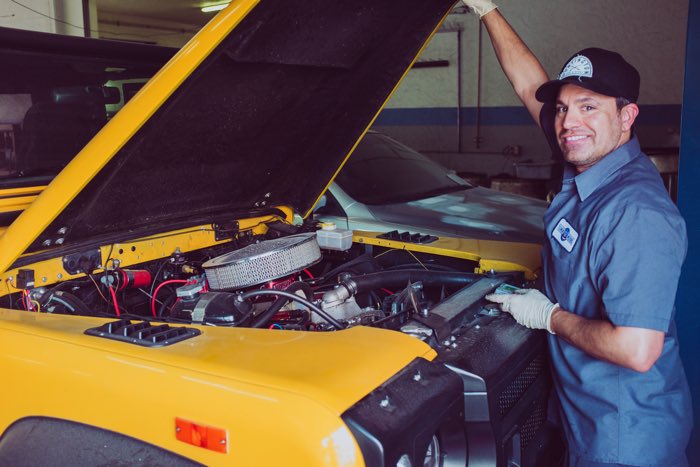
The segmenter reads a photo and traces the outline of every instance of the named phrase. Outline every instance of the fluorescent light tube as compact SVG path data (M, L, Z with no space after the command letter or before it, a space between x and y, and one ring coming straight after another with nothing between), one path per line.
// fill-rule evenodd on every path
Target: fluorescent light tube
M230 3L231 2L227 2L225 3L217 4L213 5L209 5L201 8L201 12L207 13L221 10L227 7Z

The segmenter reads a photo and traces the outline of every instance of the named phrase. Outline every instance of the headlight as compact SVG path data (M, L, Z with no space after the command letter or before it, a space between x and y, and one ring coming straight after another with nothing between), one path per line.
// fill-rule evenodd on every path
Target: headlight
M413 467L410 457L408 454L403 454L399 459L396 465L396 467Z
M461 462L462 457L453 455L446 464L441 451L440 439L434 434L431 440L427 447L422 463L416 464L416 467L443 467L449 465L467 465ZM402 454L397 462L396 467L413 467L414 465L409 454ZM463 451L466 449L455 449L454 453Z
M438 467L443 464L441 464L441 455L442 457L440 441L437 436L433 435L425 455L423 462L423 467Z

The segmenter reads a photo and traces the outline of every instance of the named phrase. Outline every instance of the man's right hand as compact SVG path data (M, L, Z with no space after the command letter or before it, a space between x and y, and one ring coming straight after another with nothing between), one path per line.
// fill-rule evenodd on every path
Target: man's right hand
M480 18L498 7L490 0L462 0L465 5L474 11L479 14Z
M511 294L490 294L485 297L488 300L500 304L501 310L510 313L519 324L531 329L544 329L554 334L551 324L552 316L555 309L559 308L559 304L552 303L546 296L536 289L519 289Z

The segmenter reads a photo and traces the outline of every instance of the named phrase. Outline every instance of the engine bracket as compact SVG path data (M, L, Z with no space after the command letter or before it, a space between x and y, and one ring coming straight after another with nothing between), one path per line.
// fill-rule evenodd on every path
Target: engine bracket
M66 272L73 275L81 273L89 273L95 269L96 269L102 266L101 251L98 247L97 249L80 252L64 256L62 259L63 267Z
M212 224L215 234L215 240L218 241L233 238L240 232L239 222L235 220L229 222Z

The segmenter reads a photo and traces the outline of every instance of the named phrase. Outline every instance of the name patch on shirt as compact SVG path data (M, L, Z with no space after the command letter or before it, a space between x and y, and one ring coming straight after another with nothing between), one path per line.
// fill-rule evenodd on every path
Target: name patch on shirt
M557 224L552 232L552 236L567 252L571 252L579 236L578 233L563 217Z

